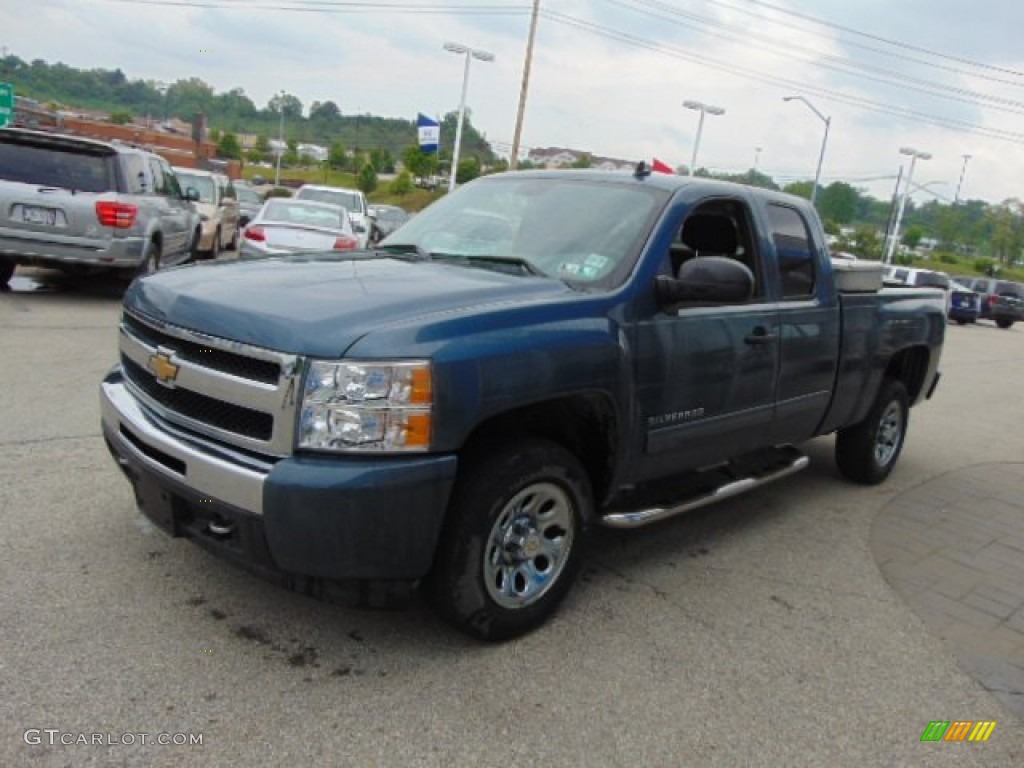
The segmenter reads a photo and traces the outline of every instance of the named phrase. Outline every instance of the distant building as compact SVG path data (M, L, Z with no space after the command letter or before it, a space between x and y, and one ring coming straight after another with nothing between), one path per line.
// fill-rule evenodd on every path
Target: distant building
M564 148L550 147L552 148L534 148L528 154L528 159L532 164L549 168L558 168L571 166L586 156L590 156L591 167L600 170L631 170L636 166L636 161L625 160L594 155L588 152Z

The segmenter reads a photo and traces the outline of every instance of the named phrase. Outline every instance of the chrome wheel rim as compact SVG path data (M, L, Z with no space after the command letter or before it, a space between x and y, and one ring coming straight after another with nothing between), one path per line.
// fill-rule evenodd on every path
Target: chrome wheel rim
M883 467L888 465L894 458L901 442L903 430L902 419L902 408L900 403L893 401L886 407L881 416L876 434L874 454L877 464Z
M556 583L568 560L574 540L575 521L573 504L568 494L557 484L545 482L530 485L517 493L503 507L488 536L484 552L483 577L488 594L501 607L514 610L526 608L538 601Z

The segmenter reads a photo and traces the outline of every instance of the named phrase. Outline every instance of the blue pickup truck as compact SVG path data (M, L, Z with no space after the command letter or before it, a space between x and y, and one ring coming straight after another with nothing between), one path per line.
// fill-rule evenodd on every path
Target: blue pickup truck
M910 407L930 397L936 386L945 325L941 292L881 288L880 270L833 267L815 210L803 199L742 186L652 173L641 164L634 173L518 171L481 178L441 199L369 251L316 253L172 269L134 281L124 296L119 363L101 383L103 432L113 457L130 480L142 512L160 527L251 567L286 576L296 588L347 580L416 582L442 617L479 639L502 640L530 631L551 615L572 584L587 526L637 528L797 472L808 463L796 446L817 435L836 433L836 465L852 481L878 484L891 472L904 444Z

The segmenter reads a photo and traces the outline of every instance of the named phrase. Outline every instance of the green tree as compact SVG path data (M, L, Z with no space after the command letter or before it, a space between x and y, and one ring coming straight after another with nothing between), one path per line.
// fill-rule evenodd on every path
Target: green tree
M592 155L588 153L585 153L576 158L576 160L571 164L570 168L584 169L591 168L593 163Z
M367 162L363 164L357 177L357 185L359 189L368 195L376 189L378 184L378 177L376 171L371 163Z
M418 145L409 145L403 153L403 161L404 167L410 171L415 177L424 177L434 175L437 170L439 162L437 153L424 153Z
M274 96L268 102L268 110L275 114L280 114L283 110L285 120L297 120L302 118L303 112L303 106L301 101L296 96L286 93L282 93Z
M245 160L250 163L256 163L260 162L264 159L265 155L255 148L244 151L244 156Z
M408 170L403 170L393 179L388 188L389 193L402 196L409 194L413 188L413 182L411 174Z
M474 157L470 157L459 161L456 174L456 183L466 183L480 176L481 168L479 161Z
M328 155L328 163L330 167L335 170L342 170L347 167L348 161L348 156L344 144L340 141L336 141L331 142Z
M130 112L123 110L119 110L110 114L109 119L111 123L119 125L125 125L132 122L133 118L132 114Z
M217 155L222 158L240 160L243 155L241 146L237 137L234 133L227 132L222 134L217 144Z
M809 200L811 196L811 192L814 186L813 181L798 181L785 185L782 190L783 192L805 198Z
M924 236L924 232L919 226L910 226L905 231L901 239L902 244L912 249L917 247Z
M374 149L370 153L370 162L378 173L390 173L394 171L395 164L392 155L386 148L379 147Z
M847 183L837 181L820 190L816 202L821 218L834 220L842 225L851 223L856 216L860 195L856 189Z
M296 139L288 139L286 143L286 150L282 156L282 163L291 166L299 165L299 160L298 143Z

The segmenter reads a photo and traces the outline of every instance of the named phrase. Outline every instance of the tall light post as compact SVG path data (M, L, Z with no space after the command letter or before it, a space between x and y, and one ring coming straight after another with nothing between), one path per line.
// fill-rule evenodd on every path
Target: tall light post
M973 157L969 154L963 154L963 163L959 179L954 197L953 205L957 205L959 201L961 189L965 174L968 161Z
M884 263L891 264L896 245L899 239L899 233L903 215L911 187L915 165L918 159L925 160L931 159L931 154L908 147L904 147L899 150L901 154L910 156L911 160L903 193L897 213L892 234L887 246Z
M458 54L464 55L465 59L463 83L457 122L456 136L454 144L448 191L452 192L455 187L464 115L470 68L471 59L475 58L487 62L493 62L495 57L492 53L451 42L446 42L443 46L445 50Z
M281 161L284 151L285 146L283 138L283 122L284 108L283 97L286 93L282 90L279 95L279 124L279 130L278 149L276 161L275 182L275 187L279 187Z
M689 100L682 103L685 108L692 109L700 112L697 132L694 143L689 171L689 176L694 176L696 165L699 147L701 139L705 114L710 114L716 116L724 114L725 110L720 107L706 104L698 101Z
M806 105L824 123L825 127L818 160L815 177L810 199L812 206L815 205L816 198L820 181L821 172L830 128L830 118L822 114L809 100L802 96L788 96L783 98L784 101L800 101Z

